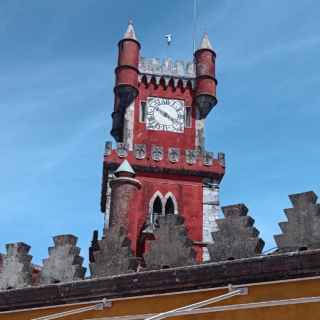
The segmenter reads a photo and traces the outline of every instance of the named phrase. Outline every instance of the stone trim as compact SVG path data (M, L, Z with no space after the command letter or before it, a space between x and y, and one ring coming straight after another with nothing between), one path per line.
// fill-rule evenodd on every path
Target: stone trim
M148 58L140 57L139 62L139 69L140 73L144 74L155 75L162 75L180 77L185 78L192 79L196 77L196 68L194 62L189 61L187 62L179 60L174 61L170 58L165 58L161 64L160 59L156 58Z
M144 144L134 144L129 151L129 145L125 143L117 143L115 151L119 158L125 158L129 157L132 153L135 159L141 160L146 158L150 158L155 161L159 163L162 161L168 161L173 164L178 163L184 162L191 166L194 165L199 165L207 167L211 167L214 161L218 160L222 166L225 166L225 155L221 152L217 153L216 157L214 153L202 150L200 151L197 149L188 149L182 150L179 148L173 147L169 147L166 151L162 145L151 145L151 148ZM114 149L112 149L112 142L106 142L105 152L104 154L106 158L112 155ZM173 158L171 154L169 154L176 151L177 155Z
M178 87L187 88L189 85L193 90L195 87L195 79L196 75L194 62L174 61L170 58L164 59L162 63L159 58L148 58L140 57L139 64L139 81L148 84L153 82L157 85L163 83L166 87L171 84L174 87Z
M202 191L203 193L203 227L202 242L208 244L213 243L212 232L217 231L217 225L216 221L219 217L220 210L219 197L219 184L215 183L204 183ZM203 261L210 261L210 256L207 247L203 247Z

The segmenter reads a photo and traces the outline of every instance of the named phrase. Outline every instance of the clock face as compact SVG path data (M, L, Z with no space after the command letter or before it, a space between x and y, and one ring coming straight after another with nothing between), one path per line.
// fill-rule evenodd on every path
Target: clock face
M149 97L147 100L147 108L146 127L148 130L165 131L169 131L173 132L180 133L184 132L185 120L185 109L183 100L170 99L157 97Z

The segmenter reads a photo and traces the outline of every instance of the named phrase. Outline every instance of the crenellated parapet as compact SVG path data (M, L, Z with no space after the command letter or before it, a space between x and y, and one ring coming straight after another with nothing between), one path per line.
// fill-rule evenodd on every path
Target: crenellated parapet
M149 241L150 247L149 251L145 254L144 258L146 266L146 269L151 270L176 267L196 264L196 254L193 248L193 242L188 237L187 231L184 224L184 220L182 216L174 214L158 217L158 226L153 233L155 239Z
M103 176L101 198L101 211L105 212L108 194L107 186L110 179L110 174L122 163L124 159L128 160L131 165L136 172L170 173L192 177L200 177L204 179L212 179L218 183L222 180L225 170L225 155L221 152L214 154L211 152L201 152L195 149L183 149L172 146L167 148L163 146L159 145L134 144L131 151L125 143L117 143L114 149L111 142L106 142L105 146L104 159Z
M132 152L125 143L117 143L115 149L112 148L112 142L108 141L105 145L105 152L104 154L105 158L116 156L120 159L127 158L133 158L137 160L151 160L157 163L163 161L171 164L175 164L179 167L186 165L196 165L206 167L213 167L217 162L220 166L225 167L225 153L219 152L215 157L214 153L206 151L200 152L196 149L182 149L174 147L170 147L166 149L162 146L158 145L134 144Z
M194 62L189 61L187 62L179 60L174 62L171 58L167 58L162 61L157 58L148 58L140 57L139 62L139 81L144 82L148 84L152 81L158 86L163 80L164 85L168 86L171 80L173 87L179 87L185 88L189 86L194 89L195 88L196 68Z
M289 198L294 208L283 209L287 217L288 221L279 223L281 229L283 233L275 236L274 237L280 252L312 249L316 249L320 248L320 204L317 203L317 195L312 191L289 195Z
M90 267L91 277L95 278L108 276L115 275L131 273L137 269L138 259L134 257L130 248L130 241L127 236L126 230L121 227L116 226L108 231L102 240L97 240L97 245L95 250L92 250L92 257L90 263Z
M32 257L29 253L31 247L25 243L21 242L6 244L6 254L0 254L0 290L18 289L30 286L35 286L48 284L70 282L84 279L86 268L82 267L83 259L79 254L81 249L76 246L77 241L77 237L70 235L61 235L53 237L54 246L48 248L49 253L49 257L43 260L43 266L36 265L32 263Z
M98 232L95 231L90 251L90 263L91 277L94 278L131 273L136 271L163 269L196 264L194 248L194 242L190 240L181 212L158 217L156 227L145 226L147 251L141 256L135 255L131 248L131 242L127 235L126 225L113 224L103 235L102 239L98 240ZM6 244L6 254L0 254L0 291L5 290L17 289L32 286L78 281L84 279L85 269L82 265L83 259L80 255L80 248L76 247L77 237L70 235L60 235L54 237L54 246L49 248L49 257L43 260L43 266L35 266L32 262L32 257L29 253L30 246L22 242ZM217 230L212 233L212 243L202 243L208 247L211 262L250 258L258 255L263 256L262 250L264 245L263 241L259 236L259 232L254 226L254 219L248 215L248 210L244 203L222 207L224 218L216 220ZM284 209L289 221L280 223L283 234L274 236L279 249L267 255L275 256L287 252L320 250L320 206L317 202L317 195L312 191L289 195L294 208ZM122 164L116 173L116 177L121 181L130 180L131 169L122 158ZM134 184L140 184L134 180Z
M225 217L225 218L216 220L218 230L212 233L213 243L208 245L208 250L210 255L211 261L219 261L252 257L261 254L265 242L259 238L259 231L254 226L254 219L247 215L249 209L243 204L229 205L221 208Z
M0 291L4 290L21 288L32 285L32 263L31 265L32 256L28 254L31 247L25 243L21 242L11 243L6 245L6 254L2 254L1 260L0 273Z
M43 266L40 273L40 283L45 284L74 281L84 279L84 276L87 269L82 266L83 262L83 259L80 255L80 248L76 246L77 241L77 237L73 235L60 235L53 237L54 245L53 247L49 247L48 251L49 253L49 257L43 260Z

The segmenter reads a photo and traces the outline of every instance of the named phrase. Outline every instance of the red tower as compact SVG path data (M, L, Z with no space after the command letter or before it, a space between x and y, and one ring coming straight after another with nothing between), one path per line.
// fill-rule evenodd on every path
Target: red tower
M106 143L101 203L101 209L106 218L104 232L108 232L110 220L115 221L110 215L110 208L124 211L116 217L126 216L128 230L128 237L131 241L131 248L134 254L142 256L144 249L142 238L157 228L157 215L178 214L184 217L188 235L193 240L199 261L205 258L205 243L212 242L211 233L215 228L215 219L219 211L218 194L219 184L224 174L225 169L224 154L219 152L216 156L205 150L204 139L204 130L205 118L216 103L215 55L206 33L204 36L192 62L175 61L166 58L162 64L157 58L146 59L140 56L140 44L136 37L132 23L130 21L127 30L119 44L118 64L115 70L116 79L114 91L115 95L114 111L112 115L113 123L111 133L117 144L114 150L110 141ZM133 172L140 189L135 189L134 196L117 195L118 202L124 196L126 205L115 204L113 185L114 174L125 159ZM118 190L126 190L125 186Z

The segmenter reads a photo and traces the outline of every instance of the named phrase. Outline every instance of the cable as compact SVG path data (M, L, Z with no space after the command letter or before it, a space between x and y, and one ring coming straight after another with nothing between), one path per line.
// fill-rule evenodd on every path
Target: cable
M195 52L196 48L196 40L197 24L197 0L194 0L193 15L193 53Z

